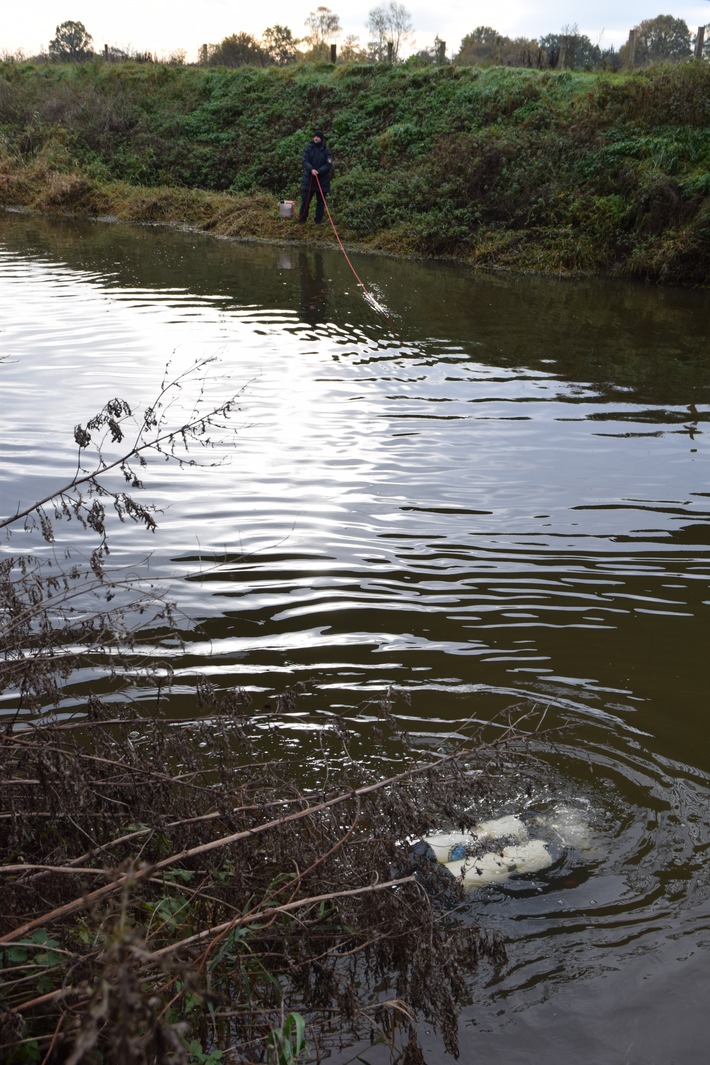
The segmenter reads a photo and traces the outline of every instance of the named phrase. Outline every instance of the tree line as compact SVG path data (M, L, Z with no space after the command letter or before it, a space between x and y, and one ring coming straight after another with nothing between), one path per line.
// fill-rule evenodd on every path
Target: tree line
M558 34L548 34L537 39L513 38L501 35L491 27L481 26L464 37L454 61L463 65L532 66L552 68L583 69L617 69L630 66L642 67L659 62L684 62L694 56L701 28L693 35L684 20L668 15L660 15L652 19L645 20L630 30L628 39L618 52L612 46L605 48L591 42L588 36L580 34L576 25L566 26ZM702 57L710 60L710 40L703 40Z
M509 37L488 26L479 26L461 40L458 51L447 56L446 43L437 36L432 45L409 56L406 62L411 65L452 64L475 66L522 66L555 69L619 69L626 66L644 67L657 62L683 62L695 56L710 61L710 24L693 34L683 19L661 14L632 28L626 43L619 50L595 44L574 25L563 27L559 33L549 33L537 38ZM370 38L364 46L356 35L343 36L339 16L328 7L318 6L304 21L305 34L298 38L289 27L279 24L266 28L259 39L244 31L229 35L217 44L202 43L197 58L198 65L234 68L245 66L284 66L300 62L336 61L346 63L401 62L403 50L413 41L414 26L408 9L396 0L388 0L369 11L366 24ZM49 43L46 58L59 62L74 62L92 59L154 61L151 53L130 53L106 44L102 52L95 52L91 35L80 21L65 21L56 27L55 36ZM184 64L187 58L183 50L170 55L168 62Z

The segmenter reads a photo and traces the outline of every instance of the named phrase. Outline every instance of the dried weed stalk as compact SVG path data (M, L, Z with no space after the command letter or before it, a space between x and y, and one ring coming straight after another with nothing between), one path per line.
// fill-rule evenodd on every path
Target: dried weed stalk
M283 784L294 767L275 758L259 759L260 734L251 734L249 702L213 694L209 721L179 728L163 720L99 721L75 729L55 724L6 731L0 742L0 962L2 969L0 1057L23 1062L22 1047L36 1047L44 1062L188 1062L190 1044L223 1052L225 1062L264 1061L287 1012L304 1016L313 1056L368 1029L395 1044L421 1017L437 1025L450 1052L458 1051L456 1017L480 958L501 956L499 941L457 914L458 886L418 871L399 841L425 832L455 811L461 824L469 823L497 770L498 748L456 752L422 765L403 751L403 770L387 780L372 779L359 765L342 760L342 733L332 739L341 752L327 791L311 795Z
M165 381L158 398L139 418L118 398L74 433L78 460L72 477L51 495L1 520L10 547L23 526L41 531L43 551L9 553L0 563L0 692L12 710L0 735L0 1061L22 1065L113 1065L318 1060L334 1047L368 1032L410 1065L422 1060L415 1033L419 1018L437 1025L450 1052L458 1053L456 1015L480 959L500 959L501 945L457 910L460 888L440 874L419 870L401 842L443 823L469 825L498 774L505 744L521 734L514 722L492 746L477 743L425 762L409 750L386 699L379 708L383 726L401 746L400 769L387 780L379 779L348 753L348 734L330 714L323 722L321 791L307 792L277 729L267 731L245 694L198 688L193 725L167 720L158 690L153 719L128 702L104 704L94 693L74 702L74 721L53 715L76 668L99 661L104 672L139 644L143 630L173 632L172 609L161 589L138 574L123 579L107 573L107 514L154 529L155 511L135 499L150 455L193 465L193 447L220 444L236 401L208 403L206 381L190 414L175 430L167 420L189 374ZM65 521L78 521L95 545L82 564L60 550L57 529Z
M208 359L171 378L168 368L157 396L144 410L136 413L124 399L114 398L84 424L75 426L76 467L66 481L41 500L18 504L14 512L0 518L0 532L6 532L8 550L0 556L0 690L14 694L18 716L60 704L67 679L83 665L102 661L105 671L117 665L123 652L138 646L143 631L175 630L173 608L159 582L138 571L107 572L110 520L137 524L152 532L156 527L156 509L139 498L148 461L158 458L181 467L219 464L222 460L218 453L237 429L230 421L237 408L235 394L212 403L209 396L225 385L211 377L213 359ZM59 532L72 521L92 539L88 552L68 549ZM33 552L12 550L16 536L37 532L43 542Z

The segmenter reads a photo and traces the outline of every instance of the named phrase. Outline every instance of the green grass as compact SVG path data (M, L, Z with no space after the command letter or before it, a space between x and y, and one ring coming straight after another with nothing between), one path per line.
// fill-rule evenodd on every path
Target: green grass
M620 74L498 68L329 65L229 70L96 62L71 66L0 64L0 203L91 211L94 198L118 211L133 189L179 189L189 190L203 217L206 194L235 198L243 205L297 197L301 149L315 124L326 129L337 162L330 202L344 237L354 243L406 255L442 256L524 270L613 273L688 284L709 283L710 65L698 62ZM49 203L31 178L42 169L90 183L82 202L76 186L67 203ZM259 223L254 215L245 235L274 237L268 209ZM191 209L186 217L164 218L193 224ZM215 229L212 216L199 223Z

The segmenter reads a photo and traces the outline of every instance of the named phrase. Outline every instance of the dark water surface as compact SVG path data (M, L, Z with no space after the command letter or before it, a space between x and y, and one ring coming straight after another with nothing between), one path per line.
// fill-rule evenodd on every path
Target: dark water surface
M705 1007L710 991L710 724L707 719L710 636L710 293L591 281L483 277L462 269L354 256L355 267L389 317L367 306L342 255L308 249L246 246L158 229L55 222L0 214L0 359L2 424L0 486L3 513L40 496L74 469L73 428L116 394L139 406L151 402L168 362L176 373L200 358L216 356L213 390L241 390L238 440L224 463L197 471L151 466L146 495L165 509L156 536L117 529L113 561L127 564L151 550L151 573L171 577L174 596L189 618L184 653L156 646L154 655L177 668L171 712L190 716L196 675L262 696L307 680L313 693L280 726L317 769L317 711L335 711L349 721L392 684L411 697L401 716L427 749L526 698L548 706L548 723L570 725L554 752L540 749L531 802L542 811L563 803L583 827L577 845L552 871L472 899L473 915L501 929L508 943L509 965L479 978L475 1004L463 1014L462 1059L554 1064L668 1063L706 1056ZM79 675L69 693L67 711L90 682ZM362 756L384 765L388 753L372 746ZM444 1057L433 1036L426 1060Z

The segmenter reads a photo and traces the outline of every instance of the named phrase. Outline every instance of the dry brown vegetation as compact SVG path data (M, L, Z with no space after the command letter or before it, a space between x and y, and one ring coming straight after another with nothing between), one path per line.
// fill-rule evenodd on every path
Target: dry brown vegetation
M149 649L157 641L179 639L171 605L162 589L138 570L128 579L109 570L111 520L155 528L156 512L140 498L150 461L200 464L231 433L236 397L210 404L211 360L173 379L167 374L158 396L137 416L123 399L114 399L84 425L74 427L77 467L65 485L0 520L8 542L0 564L0 687L5 715L0 733L0 1060L17 1065L121 1065L314 1060L364 1034L389 1045L394 1058L413 1065L418 1058L417 1023L424 1019L437 1027L448 1050L458 1052L457 1015L481 958L495 962L503 954L499 941L459 909L460 887L438 867L419 866L405 842L436 827L473 825L510 775L509 758L533 720L521 709L496 726L496 740L484 744L475 724L467 742L428 758L408 747L386 697L365 715L396 767L385 780L350 752L356 736L330 711L311 712L310 724L318 729L318 753L306 787L303 764L278 728L297 693L258 707L242 692L196 685L190 721L171 719L169 689L151 674ZM198 383L186 417L174 427L176 393ZM69 553L61 535L67 522L79 523L81 551ZM66 692L79 669L96 681L82 697ZM21 545L34 531L49 550L26 552ZM144 676L143 699L135 703L130 685L137 671Z
M324 728L324 742L334 756L332 778L322 792L305 794L295 783L293 763L260 754L260 730L251 724L253 709L239 694L221 698L203 689L202 722L189 727L164 720L114 719L96 703L89 709L95 720L78 726L45 725L7 733L2 737L0 933L3 984L0 1047L6 1061L146 1063L215 1060L241 1062L266 1060L288 1012L303 1017L311 1059L367 1033L390 1044L396 1057L415 1052L417 1019L434 1023L451 1053L458 1053L456 1018L480 959L502 957L498 939L457 913L458 885L430 871L421 872L398 841L442 823L468 823L488 793L501 750L459 751L422 765L403 752L403 769L388 780L376 780L343 755L348 739L339 727Z

